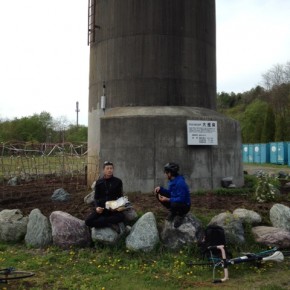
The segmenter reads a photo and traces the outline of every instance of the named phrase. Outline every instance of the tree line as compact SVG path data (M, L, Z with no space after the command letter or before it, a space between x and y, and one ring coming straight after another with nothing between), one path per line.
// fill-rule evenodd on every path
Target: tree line
M0 120L0 142L18 141L23 142L45 143L78 142L87 142L87 127L82 125L81 126L77 126L69 123L66 118L62 117L58 119L53 119L49 112L42 112L39 114L35 114L31 116L19 118L15 118L12 120Z
M263 82L263 86L257 86L249 91L241 93L232 93L222 92L217 94L217 110L223 114L240 122L243 143L266 143L276 141L290 141L290 60L285 64L279 64L275 65L262 75ZM25 142L53 143L68 142L87 142L87 134L88 128L85 126L78 126L71 124L63 117L54 120L48 111L28 117L16 118L12 120L0 120L0 142L6 142L14 140Z
M285 141L290 141L290 60L285 64L279 64L275 65L262 75L263 86L257 86L249 91L242 93L230 93L222 92L217 94L217 105L218 111L229 117L238 120L240 123L242 134L242 143L263 143Z

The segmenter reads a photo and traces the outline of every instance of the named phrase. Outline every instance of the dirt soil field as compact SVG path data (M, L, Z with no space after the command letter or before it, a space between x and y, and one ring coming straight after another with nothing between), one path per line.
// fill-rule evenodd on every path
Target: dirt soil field
M0 185L0 211L4 209L20 209L24 215L28 215L33 209L38 208L47 218L54 211L63 211L81 219L85 219L92 209L92 207L84 203L84 197L93 190L86 186L84 180L77 180L71 179L63 180L52 179L48 180L36 181L15 186ZM254 210L263 215L267 213L274 203L263 203L261 204L253 202L250 198L243 196L217 196L209 192L203 195L192 195L192 212L206 213L210 208L221 212L226 211L231 211L237 208L245 208L250 210ZM156 200L152 192L151 194L130 194L129 198L137 212L145 212L152 211L156 216L161 218L167 214L166 210L161 207ZM65 202L57 202L50 200L54 190L59 188L64 188L71 196L70 200ZM289 194L282 193L289 198L284 198L282 203L290 207Z

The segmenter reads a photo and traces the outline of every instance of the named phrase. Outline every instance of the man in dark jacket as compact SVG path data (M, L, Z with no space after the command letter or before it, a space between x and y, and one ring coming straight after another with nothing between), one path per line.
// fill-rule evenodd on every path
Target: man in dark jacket
M174 220L174 227L179 227L182 223L184 217L189 211L191 206L191 202L189 189L185 181L183 176L178 174L179 168L178 164L174 163L167 163L164 167L164 173L166 174L168 181L168 190L160 186L156 187L154 191L159 202L170 211L170 213L167 218L167 220L172 221Z
M124 215L122 212L109 210L105 208L105 203L108 201L116 200L122 196L123 196L123 185L121 180L113 175L114 166L112 162L105 161L103 167L103 177L97 180L95 186L95 193L94 198L95 208L93 212L89 215L85 221L86 225L90 227L100 228L105 227L109 227L113 229L119 233L120 231L118 224L124 220Z

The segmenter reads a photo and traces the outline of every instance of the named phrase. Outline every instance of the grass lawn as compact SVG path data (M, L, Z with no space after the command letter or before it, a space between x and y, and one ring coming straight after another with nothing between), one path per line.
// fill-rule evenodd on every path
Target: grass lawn
M276 289L290 289L290 261L289 257L282 263L265 262L261 267L257 267L253 264L247 263L229 266L230 279L222 284L212 284L212 268L208 266L188 266L188 262L197 261L200 256L196 248L186 249L176 252L169 252L160 245L153 253L138 253L127 251L122 240L119 245L114 247L102 246L94 248L62 250L58 248L52 247L45 249L29 249L22 245L0 244L0 262L1 268L12 266L20 270L27 270L35 272L35 276L21 281L12 281L8 285L0 284L0 289L98 289L102 290L109 289L139 290L152 289L211 289L215 288L222 289ZM216 279L224 276L220 267L216 272Z

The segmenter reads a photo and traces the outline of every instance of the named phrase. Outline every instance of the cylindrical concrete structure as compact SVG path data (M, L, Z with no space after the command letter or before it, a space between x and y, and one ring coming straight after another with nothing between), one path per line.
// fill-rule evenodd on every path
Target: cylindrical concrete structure
M193 106L216 109L216 67L215 0L95 0L95 23L98 27L95 31L95 42L91 43L90 60L90 108L94 107L102 93L103 83L106 83L107 103L108 108L131 106Z
M125 192L148 192L163 179L163 165L168 162L178 162L192 190L215 188L220 186L222 177L232 176L235 184L239 186L243 184L240 129L238 122L227 118L216 112L216 61L215 0L90 0L94 2L94 17L95 28L90 32L95 34L90 45L90 64L88 157L88 182L92 183L99 173L100 167L99 161L110 160L115 163L116 173L123 180ZM187 120L215 120L218 125L218 146L191 146L187 144L187 131L186 124ZM104 94L106 98L106 110L101 110L101 98Z

